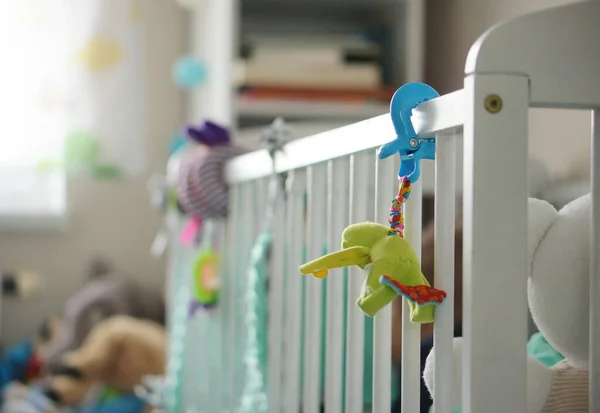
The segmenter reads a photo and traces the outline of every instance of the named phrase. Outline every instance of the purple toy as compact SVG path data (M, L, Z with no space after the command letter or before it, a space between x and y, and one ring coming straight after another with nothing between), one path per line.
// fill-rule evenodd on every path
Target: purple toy
M193 140L194 142L205 145L210 147L226 145L230 144L230 134L227 129L207 120L197 126L191 125L186 128L186 132L189 138Z

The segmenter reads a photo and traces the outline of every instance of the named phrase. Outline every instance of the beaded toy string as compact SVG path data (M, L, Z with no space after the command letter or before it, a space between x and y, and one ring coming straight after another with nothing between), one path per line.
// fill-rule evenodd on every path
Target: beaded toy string
M263 143L268 149L272 164L272 171L269 184L267 206L265 213L262 229L252 248L251 257L246 274L245 312L246 340L243 358L245 373L244 385L240 399L240 405L236 412L241 413L264 413L268 412L267 381L267 344L266 340L268 325L267 296L266 283L268 278L267 271L269 266L268 257L272 240L272 233L275 222L275 208L283 194L283 187L281 177L276 170L276 154L283 150L284 145L289 138L290 131L282 118L277 118L265 133L262 138Z
M390 210L390 216L388 220L390 224L390 230L387 235L397 235L404 239L405 218L404 215L404 205L409 197L411 192L411 181L405 176L400 178L399 190L397 196L393 199Z

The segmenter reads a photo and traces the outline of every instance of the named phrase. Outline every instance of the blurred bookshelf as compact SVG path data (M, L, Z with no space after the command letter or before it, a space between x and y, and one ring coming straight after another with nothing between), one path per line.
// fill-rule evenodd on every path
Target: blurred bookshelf
M407 81L421 80L423 6L424 0L241 0L240 8L239 51L234 66L234 81L236 86L235 111L239 127L271 122L274 117L281 116L291 120L310 121L331 120L353 122L388 113L391 96L398 86Z

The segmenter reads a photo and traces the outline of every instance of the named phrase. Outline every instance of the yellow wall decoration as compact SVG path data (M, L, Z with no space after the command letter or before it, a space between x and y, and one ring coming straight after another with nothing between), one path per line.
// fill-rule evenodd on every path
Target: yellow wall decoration
M93 72L99 72L111 68L120 62L122 57L122 51L118 44L98 36L96 36L89 40L82 50L77 55L77 61L86 69Z

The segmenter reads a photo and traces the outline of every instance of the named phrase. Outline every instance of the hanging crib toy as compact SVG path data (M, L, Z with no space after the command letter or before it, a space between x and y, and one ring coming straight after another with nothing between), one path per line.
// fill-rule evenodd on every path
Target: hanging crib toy
M233 157L245 151L233 145L229 131L225 128L210 121L205 121L198 125L189 126L186 130L188 138L195 144L194 148L185 154L180 163L177 187L177 202L182 212L190 217L180 234L180 240L183 245L192 246L196 244L202 231L203 237L192 271L193 300L189 310L191 316L200 308L209 308L215 305L218 297L218 273L219 257L213 246L219 220L227 216L229 190L223 173L226 162Z
M275 161L277 152L281 151L285 143L289 138L289 132L282 118L277 118L263 136L262 141L269 152L273 166L268 193L267 206L263 220L263 226L252 248L250 262L246 273L247 285L245 297L245 320L246 344L243 359L245 367L246 380L242 393L239 413L266 413L268 409L267 400L266 376L267 336L267 279L268 257L271 244L276 205L283 192L284 183L280 176L276 174Z
M430 286L420 269L420 263L410 243L404 239L404 206L410 195L412 183L416 182L420 176L420 159L435 159L435 138L418 138L411 122L412 110L421 103L439 96L434 89L424 83L409 83L399 88L392 98L391 107L391 115L397 138L381 147L378 154L381 160L399 152L400 158L399 183L398 195L393 199L390 210L389 227L375 223L369 222L351 225L344 230L342 237L342 250L324 256L299 267L302 274L311 274L318 278L326 277L329 269L346 267L354 264L364 271L366 278L357 304L366 315L373 316L392 301L399 295L407 299L410 309L410 321L417 323L433 323L435 308L446 298L446 293Z
M230 134L226 128L209 121L205 121L197 126L193 125L186 128L187 136L196 144L195 148L185 155L181 162L178 184L178 200L182 210L186 213L199 219L206 218L213 218L218 219L227 217L228 205L228 187L223 172L226 162L233 157L245 152L244 150L232 144Z
M209 309L216 305L219 292L219 279L218 275L220 259L219 255L213 247L217 224L214 220L210 219L204 222L203 227L203 239L197 256L194 262L192 272L192 300L189 306L189 316L193 316L199 309Z

